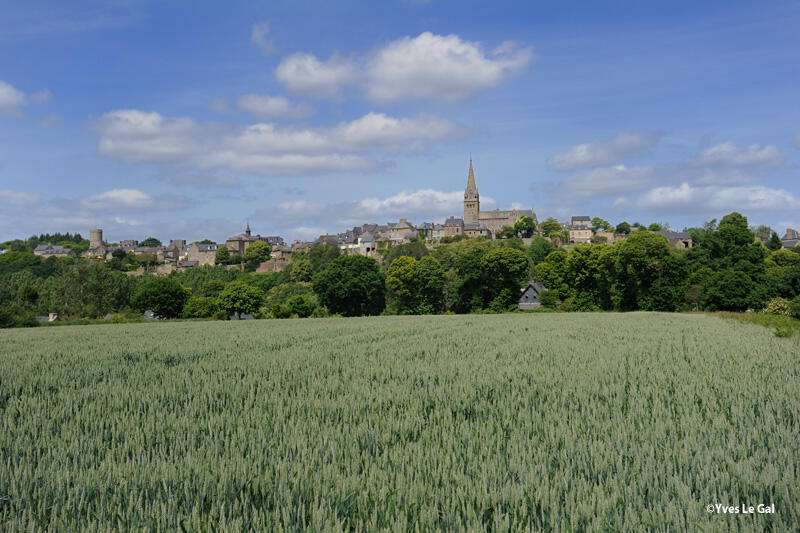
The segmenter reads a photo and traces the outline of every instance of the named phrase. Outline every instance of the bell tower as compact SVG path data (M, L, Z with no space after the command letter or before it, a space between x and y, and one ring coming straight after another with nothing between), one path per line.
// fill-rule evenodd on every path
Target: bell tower
M476 186L471 155L470 157L470 161L467 186L464 195L464 214L463 219L465 224L478 224L480 204L479 199L479 194Z

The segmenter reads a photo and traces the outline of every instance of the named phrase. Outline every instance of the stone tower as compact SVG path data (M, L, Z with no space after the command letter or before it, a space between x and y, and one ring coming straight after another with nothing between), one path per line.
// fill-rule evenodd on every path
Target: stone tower
M94 249L99 248L103 246L103 229L90 229L90 249Z
M475 179L472 164L472 159L470 156L470 162L467 187L466 187L464 195L464 214L463 219L465 224L477 224L479 219L480 204L479 199L479 194L475 183Z

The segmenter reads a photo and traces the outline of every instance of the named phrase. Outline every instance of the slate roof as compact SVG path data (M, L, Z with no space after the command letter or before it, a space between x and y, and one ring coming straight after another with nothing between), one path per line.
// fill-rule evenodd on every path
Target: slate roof
M800 240L796 239L786 239L781 241L782 243L783 248L791 248L797 246L800 244Z
M659 231L655 232L666 237L667 239L672 240L684 240L691 239L691 235L686 232L676 232L668 230Z
M588 216L572 216L571 219L573 223L577 221L591 221L590 217Z
M196 244L199 252L209 252L216 251L220 245L218 244L198 244L200 243Z
M451 217L446 220L444 225L447 226L463 226L463 219L461 218L455 218Z

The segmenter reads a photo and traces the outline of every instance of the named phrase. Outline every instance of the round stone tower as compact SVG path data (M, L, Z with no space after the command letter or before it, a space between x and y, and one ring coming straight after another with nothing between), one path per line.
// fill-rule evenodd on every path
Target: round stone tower
M103 246L103 229L90 229L90 249L99 248Z

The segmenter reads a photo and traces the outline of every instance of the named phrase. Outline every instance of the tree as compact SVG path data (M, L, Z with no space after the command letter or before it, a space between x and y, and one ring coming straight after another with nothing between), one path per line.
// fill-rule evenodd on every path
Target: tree
M307 294L299 294L292 297L287 301L287 305L290 307L292 314L296 315L301 318L305 318L311 316L317 306L312 296Z
M640 231L630 235L627 239L614 245L612 258L613 264L613 302L615 308L626 311L640 309L649 297L651 287L665 271L664 261L670 254L669 244L666 238L660 234Z
M615 233L621 234L625 234L626 235L631 233L631 225L624 221L617 225L615 229Z
M215 265L224 265L229 263L231 259L231 255L230 252L226 246L219 246L215 254Z
M162 246L162 242L156 238L154 237L149 237L139 243L140 246L145 247L158 247Z
M520 295L520 289L523 282L528 276L528 264L526 256L521 251L511 248L504 247L490 250L481 258L480 264L488 290L488 297L493 307L498 310L507 308L518 302Z
M215 244L214 241L213 241L209 239L203 239L203 240L196 242L199 244Z
M594 217L591 221L591 228L593 233L597 233L599 231L608 231L612 229L611 224L607 221L598 217Z
M388 267L385 281L387 293L387 299L392 310L400 314L413 314L418 304L418 293L417 280L415 276L416 271L417 260L412 257L405 256L394 259Z
M358 255L345 255L337 258L329 263L320 271L315 274L313 282L313 289L323 306L327 307L331 312L349 316L375 315L383 312L385 301L385 289L383 276L377 263L374 259Z
M652 222L647 228L647 230L653 232L664 231L665 227L661 224L656 222Z
M244 259L250 263L261 263L269 260L271 256L271 248L266 242L260 241L255 241L248 246L244 253Z
M183 308L182 314L183 318L211 318L219 309L217 298L208 296L191 296L186 303Z
M291 280L295 282L310 282L313 278L313 271L311 263L307 258L299 258L301 259L291 261L290 272Z
M563 232L563 228L560 222L558 222L555 218L549 217L545 221L541 223L541 233L546 237L557 237Z
M526 255L536 264L541 263L547 256L551 252L556 249L552 242L541 236L537 235L532 238L531 243L525 250Z
M225 284L222 280L216 279L209 279L202 284L200 291L200 295L207 297L217 297L225 288Z
M782 247L782 243L780 238L777 233L773 231L769 239L766 243L767 248L772 251L780 250Z
M440 313L443 309L444 303L444 290L446 274L440 262L434 257L428 256L419 260L415 267L415 274L417 285L417 303L416 314Z
M495 237L501 239L505 239L515 237L517 233L514 227L508 226L504 226L495 233Z
M522 216L514 222L514 232L524 237L530 237L533 233L535 231L536 227L534 220L529 216Z
M174 318L180 316L184 306L189 298L189 292L178 282L170 278L162 277L152 277L145 282L134 294L131 300L133 307L139 311L152 310L156 316L166 318Z
M228 284L225 289L218 297L219 307L227 312L238 316L243 313L250 314L255 314L264 303L265 296L262 290L243 281L235 281Z

